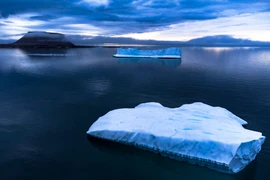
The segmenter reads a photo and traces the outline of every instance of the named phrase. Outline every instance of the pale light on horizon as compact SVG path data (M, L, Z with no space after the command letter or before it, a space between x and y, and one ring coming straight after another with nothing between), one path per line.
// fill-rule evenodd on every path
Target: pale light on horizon
M253 40L258 41L270 41L270 35L269 31L270 23L270 15L269 11L264 13L260 13L255 15L251 14L244 14L231 17L221 18L212 20L198 21L180 23L171 25L167 27L167 29L159 31L142 33L134 33L112 36L115 37L128 37L143 40L157 40L180 41L187 41L195 38L199 38L207 36L224 35L228 35L237 38Z
M175 1L166 0L162 2L158 0L131 0L121 2L117 0L75 0L69 3L67 0L60 0L53 2L43 3L33 2L29 0L25 0L21 7L10 8L10 2L0 3L0 41L4 39L14 39L25 34L29 31L42 31L62 33L68 35L79 35L83 38L96 36L111 37L118 38L116 37L132 38L140 40L175 41L187 41L208 36L218 36L223 35L241 39L246 39L256 41L270 42L270 35L269 31L270 27L270 4L261 1L257 2L249 1L249 3L237 2L222 0L209 1L194 0L194 4L186 1ZM28 7L31 2L37 9Z

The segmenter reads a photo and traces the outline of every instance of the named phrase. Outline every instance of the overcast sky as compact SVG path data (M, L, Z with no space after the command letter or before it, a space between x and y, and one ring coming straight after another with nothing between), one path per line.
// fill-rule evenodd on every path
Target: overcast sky
M229 35L236 38L240 38L263 41L270 41L270 0L0 0L0 39L17 39L25 33L29 31L43 31L58 32L67 34L93 36L128 37L139 39L143 39L183 41L206 36L225 35Z

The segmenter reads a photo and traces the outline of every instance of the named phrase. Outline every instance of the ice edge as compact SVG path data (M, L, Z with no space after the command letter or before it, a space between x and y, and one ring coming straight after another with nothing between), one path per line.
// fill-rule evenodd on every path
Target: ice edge
M100 139L107 140L118 143L138 148L159 154L165 157L167 157L174 160L187 162L191 164L196 164L203 167L207 167L213 170L219 171L219 172L231 174L235 174L242 170L253 160L254 160L261 149L261 145L264 143L265 139L264 135L258 140L254 140L249 142L241 143L241 144L238 148L236 153L229 164L223 163L218 162L207 159L200 158L192 156L184 155L184 154L165 151L160 150L160 149L137 143L133 142L131 143L123 140L119 140L113 139L109 137L100 136L99 133L109 132L105 134L109 134L112 133L111 137L118 133L122 134L123 133L128 134L128 132L116 131L118 132L104 131L91 131L90 128L87 132L87 135ZM255 143L253 142L258 142L255 148L257 148L255 153L250 157L245 157L243 162L241 160L242 157L240 152L246 150L245 145L249 144L250 143ZM254 148L254 145L250 147ZM132 136L132 132L131 135L129 136ZM237 166L235 165L238 164ZM240 164L241 166L238 165Z
M97 130L90 128L94 125L92 125L87 132L87 134L96 138L108 140L115 142L132 146L142 149L148 150L152 152L161 154L163 156L168 157L175 160L184 161L188 162L192 164L197 164L201 166L205 166L211 169L225 173L234 174L240 171L246 167L252 160L254 160L261 149L261 147L267 137L260 135L259 139L254 139L250 141L240 143L231 160L229 163L224 163L220 162L188 155L182 154L178 152L171 152L167 149L163 150L156 147L152 147L147 144L132 142L132 140L135 136L135 132L132 132L117 130L112 131L104 129L102 130ZM152 107L156 107L167 108L163 106L159 103L152 102L150 103L144 103L140 104L134 108L130 108L128 109L144 108L149 106ZM240 124L243 125L247 124L247 122L236 116L233 113L231 118L235 120ZM213 107L197 101L194 105L203 105L208 106L214 108L218 108L230 112L224 108L220 107ZM169 138L167 137L162 137L151 134L149 134L144 138ZM125 134L125 137L121 136L117 136L117 134ZM97 121L111 112L111 111L106 114L98 119ZM143 134L137 133L137 136L143 136ZM114 137L120 137L120 139L114 139ZM178 108L184 107L186 105L183 105ZM168 108L170 109L179 109L177 108ZM116 109L112 111L117 111ZM149 145L154 145L153 143Z

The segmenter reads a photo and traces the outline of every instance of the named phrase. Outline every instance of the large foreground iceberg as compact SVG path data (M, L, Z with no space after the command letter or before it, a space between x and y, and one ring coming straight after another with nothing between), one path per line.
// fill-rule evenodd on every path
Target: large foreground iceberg
M226 173L237 173L253 160L261 149L261 145L264 143L265 137L259 132L248 130L243 127L247 122L236 116L224 108L218 107L214 107L201 103L196 103L184 105L178 108L167 108L158 103L145 103L130 109L119 109L111 111L97 120L86 133L92 136L134 146L155 152L167 157L200 165Z
M123 58L121 57L128 58L164 58L168 59L173 58L173 59L177 58L181 58L181 52L179 48L171 48L155 50L140 50L136 48L118 48L117 50L117 54L115 54L112 56Z

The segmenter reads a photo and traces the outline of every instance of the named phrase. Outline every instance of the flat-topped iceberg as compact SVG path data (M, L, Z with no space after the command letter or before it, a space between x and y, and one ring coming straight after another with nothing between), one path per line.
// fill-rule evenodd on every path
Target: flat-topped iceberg
M118 48L117 51L117 53L113 55L114 57L125 58L164 58L168 59L173 58L173 59L177 58L181 58L181 52L179 48L172 48L153 50L140 50L136 48Z
M184 105L178 108L167 108L158 103L143 103L134 108L117 109L109 112L105 115L99 118L90 128L86 133L94 137L105 139L149 150L174 159L201 165L226 173L237 173L253 160L261 149L261 145L264 143L265 137L259 132L248 130L243 127L247 122L236 116L224 108L218 107L214 107L201 103L196 103Z

